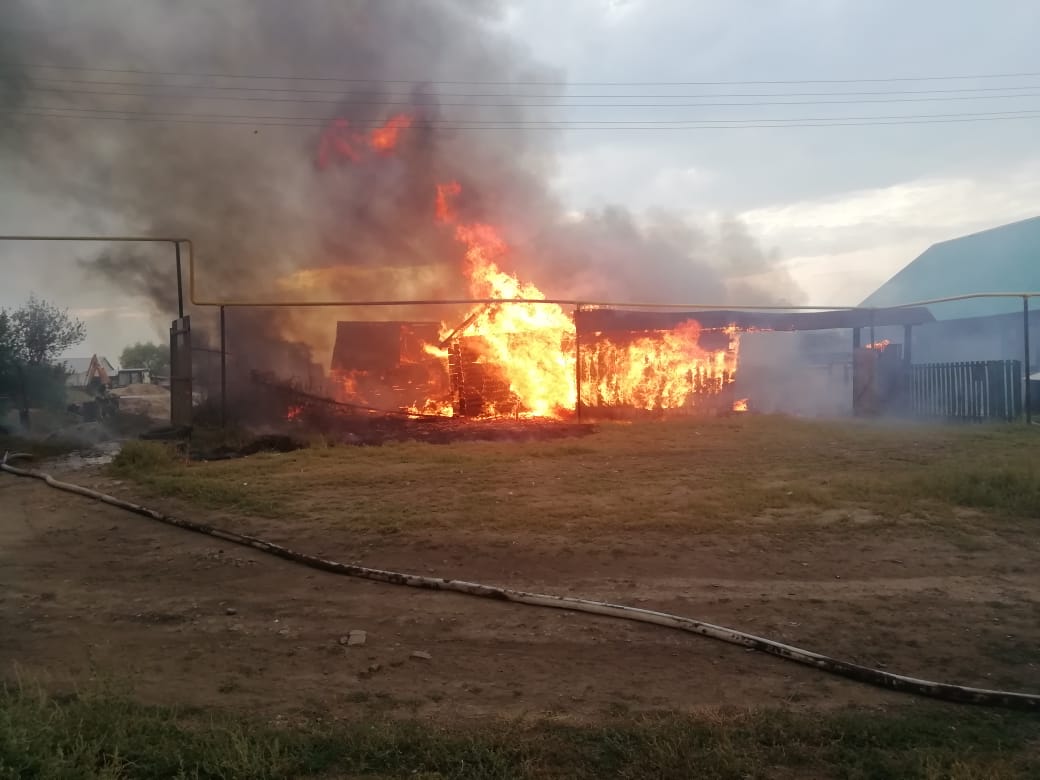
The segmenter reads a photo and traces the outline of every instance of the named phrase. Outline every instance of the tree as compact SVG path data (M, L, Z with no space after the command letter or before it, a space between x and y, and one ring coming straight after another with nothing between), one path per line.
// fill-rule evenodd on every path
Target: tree
M67 309L61 310L52 304L31 295L26 304L14 311L10 318L13 329L14 352L17 361L27 366L40 366L52 363L57 356L69 348L84 341L86 335L84 322L69 316Z
M16 346L13 326L9 315L6 310L0 308L0 396L14 396L18 387L16 361Z
M157 344L147 343L136 343L125 348L120 355L120 368L146 368L152 375L161 376L168 376L170 367L170 358L169 347Z

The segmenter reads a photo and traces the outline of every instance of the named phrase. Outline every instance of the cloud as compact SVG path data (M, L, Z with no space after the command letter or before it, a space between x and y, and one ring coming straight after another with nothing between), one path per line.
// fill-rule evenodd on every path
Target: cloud
M936 177L905 182L887 187L853 191L843 195L744 211L740 216L763 242L784 247L788 268L816 300L826 303L856 303L934 243L1003 224L1040 215L1040 158L1027 164L981 176Z
M855 303L934 242L1040 213L1040 163L1034 142L1040 119L890 126L678 131L578 131L568 135L555 186L575 211L618 202L640 210L666 206L702 223L739 215L763 246L779 248L795 276L817 301ZM644 91L673 95L904 90L1036 83L1036 79L861 84L711 85L705 82L849 79L1035 71L1035 36L1040 10L1033 0L1008 0L959 8L955 15L937 0L908 4L891 0L872 3L738 0L725 4L697 4L679 0L634 3L612 16L606 0L513 0L508 24L544 59L564 68L572 81L701 82L678 87L657 86ZM595 118L744 119L932 114L1038 108L1035 98L914 101L903 102L766 105L600 110ZM587 118L591 109L570 109L569 119ZM597 95L633 92L633 88L597 89ZM690 97L675 103L727 102ZM570 94L594 93L590 86L575 87Z

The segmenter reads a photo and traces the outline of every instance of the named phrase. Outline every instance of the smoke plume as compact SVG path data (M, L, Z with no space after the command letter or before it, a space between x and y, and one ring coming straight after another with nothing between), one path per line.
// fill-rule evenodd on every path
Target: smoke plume
M798 299L799 291L737 221L706 231L665 212L639 219L621 207L573 217L556 201L548 185L557 151L555 134L527 124L557 118L552 89L516 86L525 82L561 82L565 75L535 61L497 24L506 8L496 0L301 0L232 0L203 4L181 0L99 0L78 5L59 0L7 0L0 40L7 62L0 67L0 149L18 178L8 186L65 196L100 230L189 237L196 247L198 295L208 299L398 299L467 297L459 247L432 215L436 183L457 180L463 189L458 206L469 218L499 225L514 251L509 268L553 297L657 301L678 299L740 303ZM252 367L275 369L313 349L313 359L327 364L339 309L235 309L233 349ZM177 302L171 258L157 249L122 247L86 260L95 271L129 291L145 294L172 317ZM373 148L337 150L334 121L345 119L352 131L366 135L404 113L410 120L391 155ZM350 311L349 317L431 318L430 310Z

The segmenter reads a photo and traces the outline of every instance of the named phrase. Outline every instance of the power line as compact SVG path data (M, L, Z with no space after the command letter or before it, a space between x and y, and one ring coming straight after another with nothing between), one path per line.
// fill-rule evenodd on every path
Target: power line
M480 120L464 118L437 120L421 120L420 127L455 127L462 126L478 128L482 126L507 124L515 127L540 126L561 127L617 125L737 124L756 123L829 122L920 119L1006 117L1010 114L1026 116L1040 113L1040 109L1021 109L1023 110L988 112L963 112L940 114L909 114L815 117L758 117L739 119L708 119L617 120L613 119L591 120ZM302 116L177 112L142 112L126 109L85 108L69 106L25 105L20 110L34 111L85 112L88 116L95 114L156 118L189 118L219 120L271 120L301 122L301 126L328 126L332 120L326 116ZM362 117L346 115L334 118L348 120L356 128L384 127L386 122L386 117Z
M901 76L895 77L840 79L755 80L683 81L514 81L357 78L323 75L302 76L285 74L281 75L153 70L141 68L121 68L0 61L0 67L70 71L206 78L299 81L327 81L345 83L403 84L416 85L430 84L451 85L526 86L726 86L833 84L855 84L1028 78L1040 76L1040 71L1028 72L990 73L962 75Z
M482 125L441 125L438 129L463 130L582 130L640 131L653 130L724 130L832 127L855 127L968 123L1014 120L1040 119L1040 111L1027 114L936 119L867 121L846 122L833 120L795 123L723 124L692 123L684 125L648 125L644 123L638 125L578 126L573 127L549 125L531 126L512 124ZM226 126L298 128L323 127L328 123L304 122L257 122L226 120L155 118L147 116L107 116L49 113L33 111L15 110L0 113L8 115L29 116L52 119L139 122L162 124L185 124Z
M857 104L934 102L1028 98L1040 96L1038 92L1007 95L944 95L940 96L872 99L803 100L731 102L665 103L516 103L419 101L415 100L349 100L354 105L429 107L538 108L683 108L710 107L749 107L769 105L834 105ZM136 97L245 102L342 104L347 101L340 99L282 97L260 97L235 95L171 94L160 94L145 92L123 92L88 90L71 90L52 87L35 87L29 86L30 91L74 95L93 95L109 97Z
M732 93L670 94L626 94L566 95L566 99L693 99L726 98L826 97L962 94L979 92L994 93L1039 89L1040 84L990 87L969 87L916 90L881 90L857 91ZM338 90L291 87L270 87L164 83L131 81L102 81L94 79L54 79L33 77L27 87L32 88L39 84L76 85L106 87L110 86L176 90L199 89L214 91L253 92L285 92L295 94L316 94L335 95L341 98L356 96L369 96L370 92L343 92ZM433 92L419 94L419 96L465 98L554 98L551 94L510 93L494 92L486 93L476 92L452 93ZM387 93L380 96L388 99L393 97L412 98L415 93Z

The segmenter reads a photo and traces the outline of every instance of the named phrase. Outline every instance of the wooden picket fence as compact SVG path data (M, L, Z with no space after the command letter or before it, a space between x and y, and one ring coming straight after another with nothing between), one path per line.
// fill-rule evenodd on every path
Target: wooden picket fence
M910 409L915 416L976 421L1012 421L1022 413L1022 363L1015 360L1004 360L912 365L910 369Z

